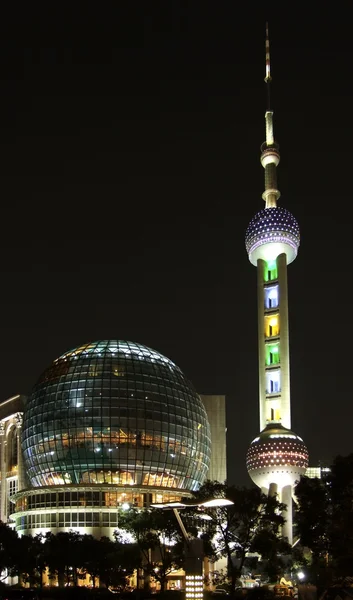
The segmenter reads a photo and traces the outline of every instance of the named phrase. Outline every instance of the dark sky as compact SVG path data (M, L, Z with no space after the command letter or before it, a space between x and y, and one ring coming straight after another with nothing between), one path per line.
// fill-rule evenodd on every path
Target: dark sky
M65 351L93 339L124 339L143 343L163 353L179 365L200 393L227 394L229 470L230 483L249 485L245 464L246 449L258 430L256 269L248 263L243 236L250 218L263 207L264 178L258 155L264 138L265 85L263 81L265 20L269 19L276 137L282 149L278 177L282 205L292 211L300 223L302 240L297 260L289 268L292 428L306 440L313 464L352 452L352 287L353 91L352 84L353 62L350 3L314 3L313 10L272 2L269 12L252 4L240 10L241 2L95 3L91 12L76 13L64 8L45 14L42 2L1 19L0 83L1 303L1 400L19 392L26 394L49 363Z

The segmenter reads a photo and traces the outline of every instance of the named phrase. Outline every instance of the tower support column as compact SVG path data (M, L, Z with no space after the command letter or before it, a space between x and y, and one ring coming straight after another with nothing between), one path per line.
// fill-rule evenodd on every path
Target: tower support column
M293 541L293 535L292 531L293 527L292 508L292 485L288 485L282 488L281 497L281 501L286 505L287 509L283 511L282 515L285 520L285 522L282 528L282 536L288 538L288 542L292 545Z
M259 368L258 372L259 382L259 393L260 431L266 426L266 386L265 361L264 329L264 277L265 261L261 259L258 259L257 264L257 296L258 318L258 348Z
M277 495L278 491L278 487L277 483L271 483L269 487L268 495L271 497Z
M280 326L281 371L281 422L283 426L289 429L291 428L290 390L290 376L289 353L289 334L288 311L288 294L287 271L287 258L284 252L277 257L277 265L280 294L279 306Z

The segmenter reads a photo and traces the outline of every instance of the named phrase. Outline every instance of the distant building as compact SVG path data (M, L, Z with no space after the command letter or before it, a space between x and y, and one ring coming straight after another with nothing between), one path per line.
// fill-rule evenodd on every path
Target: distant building
M207 475L207 479L214 480L224 483L227 479L226 440L226 397L223 395L200 395L206 409L211 431L212 449L210 467Z
M331 468L329 467L318 466L318 467L309 466L306 470L305 472L305 476L311 478L322 478L323 474L327 473L331 471Z
M12 511L12 504L10 500L24 484L24 476L21 445L21 436L24 406L25 406L26 397L21 395L16 395L0 403L0 463L1 467L0 472L1 479L0 484L0 520L7 524L9 516Z

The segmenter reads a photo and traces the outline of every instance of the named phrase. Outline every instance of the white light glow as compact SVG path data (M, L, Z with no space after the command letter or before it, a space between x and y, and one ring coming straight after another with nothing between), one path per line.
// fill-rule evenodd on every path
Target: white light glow
M259 258L267 262L274 260L281 254L286 254L287 258L287 264L293 262L297 255L298 248L298 244L287 237L278 235L276 237L274 234L272 238L264 238L256 242L249 251L249 260L255 267Z
M202 503L201 506L208 507L217 507L233 505L234 503L230 500L223 498L216 498Z
M127 532L124 530L119 529L119 538L121 539L122 543L133 543L136 541L131 533Z
M185 580L185 598L188 600L202 600L203 596L203 579L202 575L186 575Z
M212 517L207 514L203 513L199 514L198 513L198 518L202 519L203 520L212 520Z
M186 504L185 503L177 502L171 502L167 503L154 503L150 505L151 507L156 508L185 508L186 506Z
M277 434L270 434L269 437L272 438L286 438L297 439L297 436L293 435ZM298 439L300 439L299 437Z

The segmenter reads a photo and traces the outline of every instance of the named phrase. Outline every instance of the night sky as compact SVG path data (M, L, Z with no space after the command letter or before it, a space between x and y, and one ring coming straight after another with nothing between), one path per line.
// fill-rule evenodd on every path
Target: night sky
M83 343L101 339L124 339L148 345L176 362L200 393L227 394L229 483L251 485L245 467L246 448L259 431L258 392L256 269L248 262L243 235L252 216L263 207L264 172L260 164L260 146L264 139L265 84L264 53L265 20L269 20L275 136L282 149L277 181L282 194L279 204L292 212L300 223L302 240L297 260L288 268L290 324L292 427L306 441L313 465L353 451L352 420L352 293L353 87L353 49L349 3L315 3L304 11L293 4L271 2L271 9L240 8L241 2L96 3L77 14L66 8L45 15L42 2L1 19L0 43L1 343L1 400L18 393L28 394L42 371L60 354Z

